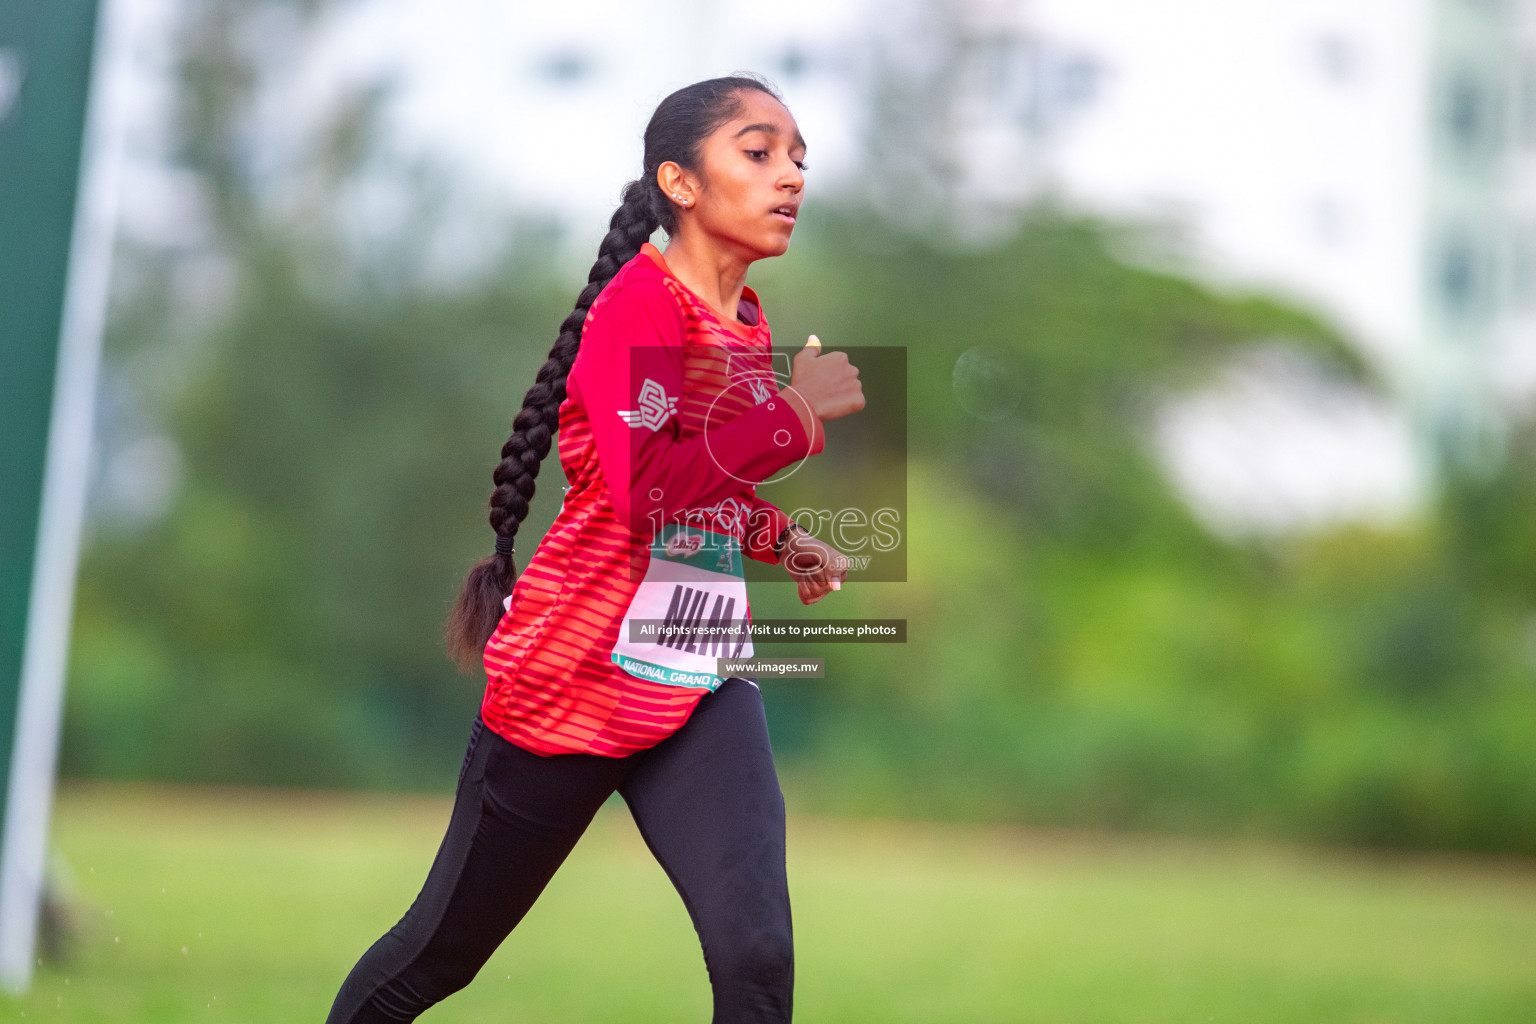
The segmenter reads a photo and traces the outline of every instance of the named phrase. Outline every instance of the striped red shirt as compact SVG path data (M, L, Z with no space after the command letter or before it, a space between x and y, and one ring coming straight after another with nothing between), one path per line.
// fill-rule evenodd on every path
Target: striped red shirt
M755 292L744 287L737 321L724 321L669 271L660 252L648 243L603 290L588 313L560 412L558 451L569 484L558 516L517 580L509 607L485 649L488 682L481 710L484 722L500 736L544 756L571 751L619 757L653 746L683 725L707 690L663 684L629 675L610 660L621 622L649 563L652 540L663 523L682 520L734 535L748 557L776 564L772 546L789 519L756 493L756 484L821 449L821 430L813 448L791 399L779 395L770 360L771 333Z

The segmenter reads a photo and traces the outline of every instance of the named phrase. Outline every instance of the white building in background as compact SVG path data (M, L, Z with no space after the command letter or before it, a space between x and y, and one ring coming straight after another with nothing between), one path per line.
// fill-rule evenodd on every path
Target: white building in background
M1212 523L1238 532L1349 517L1386 518L1411 511L1441 453L1477 464L1496 458L1502 418L1536 395L1536 3L1531 0L1160 0L1030 0L1015 4L966 3L971 96L957 106L968 179L958 192L1006 204L1044 195L1118 218L1174 227L1172 248L1190 271L1237 286L1287 295L1330 316L1396 384L1404 402L1395 409L1372 404L1289 361L1267 355L1230 369L1211 391L1164 411L1157 435L1175 478Z
M1218 388L1166 416L1159 428L1164 451L1192 500L1222 526L1267 528L1339 514L1389 515L1408 510L1438 452L1476 464L1496 458L1503 418L1536 396L1536 0L1026 0L966 4L978 95L962 105L969 178L961 193L1021 200L1048 194L1076 207L1144 223L1173 225L1188 268L1209 279L1292 297L1332 318L1398 385L1407 415L1367 407L1285 361L1263 357L1232 371Z
M363 172L326 197L327 213L344 221L362 253L406 216L407 168L429 163L451 186L433 236L421 239L451 277L488 245L485 211L501 207L545 214L574 228L572 260L583 260L640 160L639 132L658 99L682 83L743 68L764 71L780 84L810 143L812 194L857 186L864 170L871 82L918 82L914 100L935 100L924 78L947 53L958 74L938 77L956 161L955 201L974 204L976 223L1007 223L995 213L1045 197L1113 217L1169 227L1186 269L1232 287L1290 296L1332 317L1399 385L1413 417L1336 395L1293 394L1313 423L1333 417L1331 429L1283 428L1288 418L1246 392L1203 396L1162 432L1166 452L1198 505L1227 490L1236 504L1212 515L1236 523L1311 471L1310 497L1296 504L1300 520L1399 514L1413 503L1424 479L1410 433L1477 449L1498 409L1536 393L1536 0L913 0L679 0L670 4L584 0L555 5L507 0L356 0L323 8L319 22L302 27L280 11L243 42L262 54L265 72L248 136L252 163L275 209L314 210L313 138L349 104L370 111L372 155ZM1234 438L1224 459L1211 437ZM1233 371L1251 389L1252 367ZM182 0L124 0L164 7ZM1265 477L1266 463L1290 468Z

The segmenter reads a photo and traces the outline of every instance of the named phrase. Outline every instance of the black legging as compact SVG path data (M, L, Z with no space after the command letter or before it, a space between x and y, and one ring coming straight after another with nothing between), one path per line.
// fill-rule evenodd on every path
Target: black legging
M449 826L421 893L402 919L367 951L344 981L327 1024L411 1021L433 1004L467 985L537 898L608 796L617 789L628 804L644 839L680 893L699 935L713 992L715 1024L791 1020L793 952L785 863L784 804L771 754L761 696L755 684L733 677L703 699L683 728L657 746L620 759L577 753L544 757L523 750L475 721Z

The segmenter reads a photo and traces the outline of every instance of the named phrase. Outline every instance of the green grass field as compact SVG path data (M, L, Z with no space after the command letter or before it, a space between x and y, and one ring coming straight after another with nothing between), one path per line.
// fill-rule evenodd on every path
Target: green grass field
M809 1022L1068 1022L1094 1023L1536 1022L1536 864L1326 853L1244 844L799 818L791 821L790 864L797 933L797 1020ZM73 877L80 939L68 964L43 968L27 998L0 1001L0 1017L87 1022L320 1022L352 961L410 904L448 818L447 799L104 787L65 789L55 814L55 841ZM537 906L471 986L422 1017L429 1022L704 1022L710 1015L703 965L686 914L620 806L605 811Z

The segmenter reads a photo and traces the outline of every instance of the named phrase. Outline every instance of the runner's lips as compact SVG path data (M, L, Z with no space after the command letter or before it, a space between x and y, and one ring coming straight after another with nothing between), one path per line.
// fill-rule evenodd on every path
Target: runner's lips
M770 211L773 215L787 218L792 223L796 220L799 203L786 203L779 206Z

